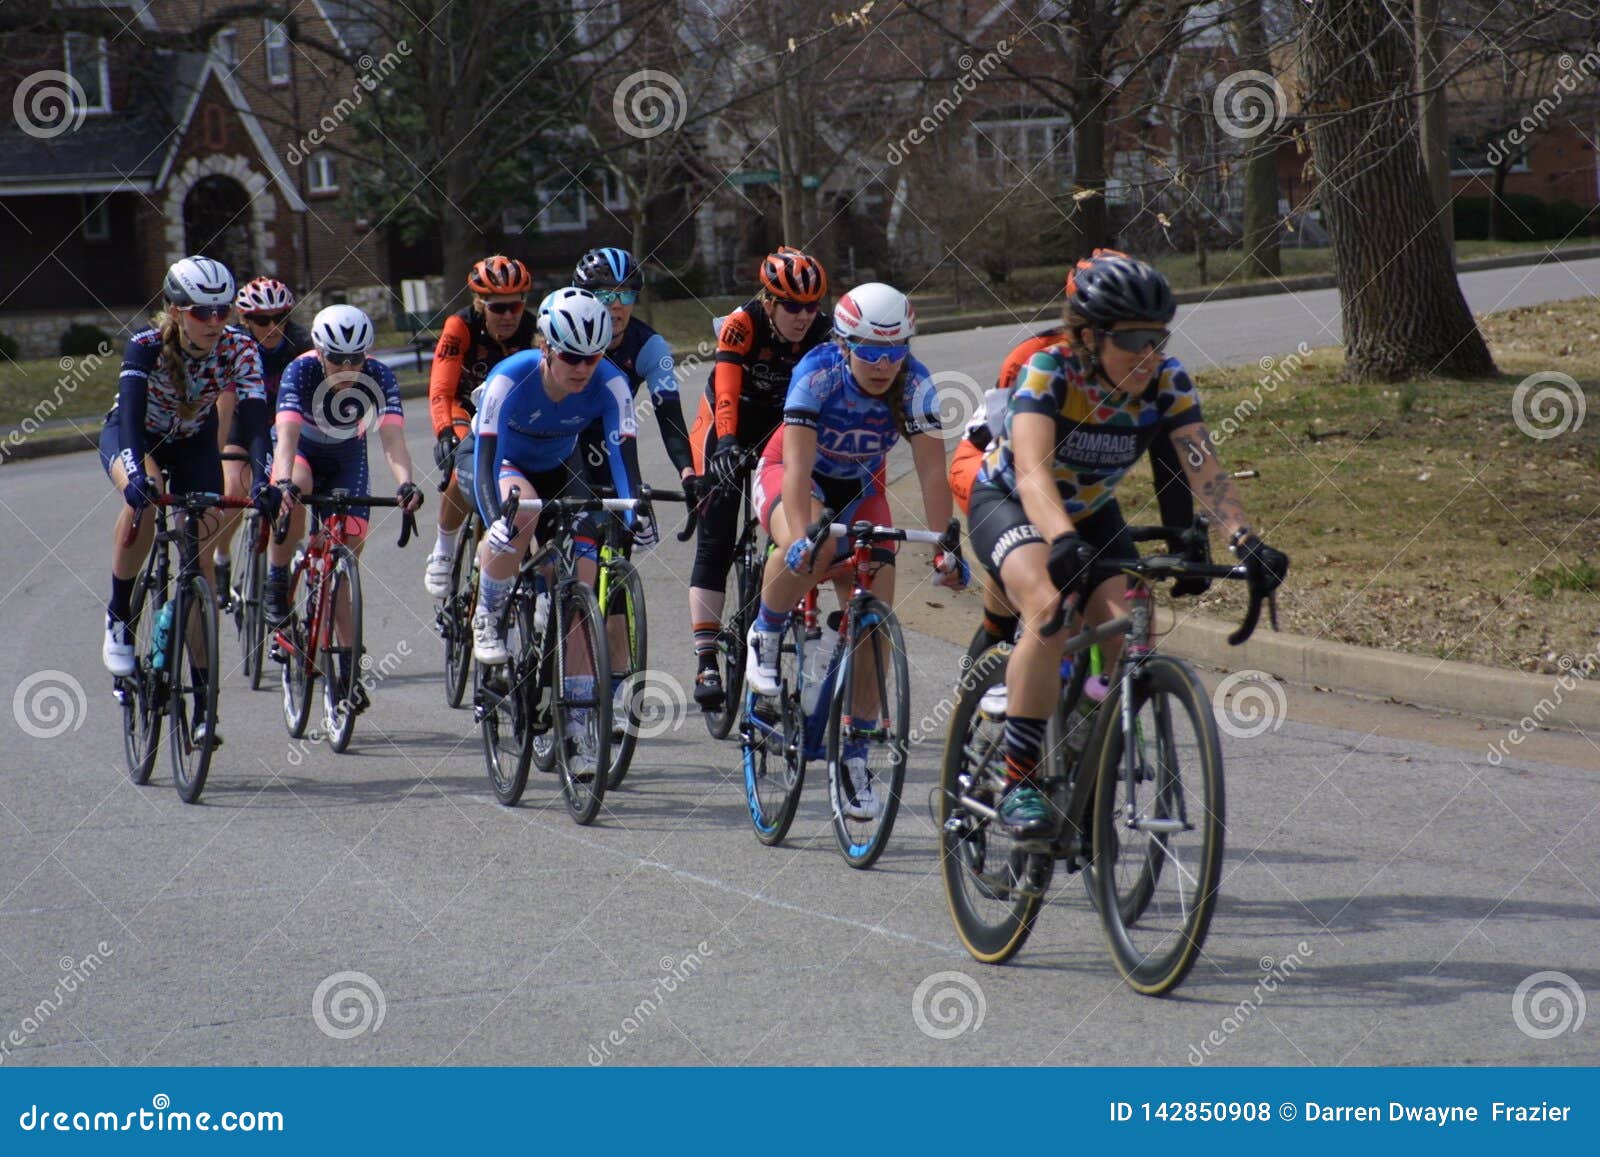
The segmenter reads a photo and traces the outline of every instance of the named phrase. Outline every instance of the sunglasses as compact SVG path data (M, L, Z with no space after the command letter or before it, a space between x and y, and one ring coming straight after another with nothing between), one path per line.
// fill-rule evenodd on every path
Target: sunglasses
M250 324L262 327L268 327L280 324L289 317L289 311L267 314L244 314L244 320Z
M231 313L232 307L228 305L193 305L195 306L184 307L189 314L197 320L202 321L223 320Z
M602 354L581 355L564 351L556 351L556 355L561 361L570 366L588 366L596 364L601 358Z
M609 305L614 304L635 305L639 298L639 291L624 289L608 289L595 291L595 296L602 304Z
M787 313L798 315L817 313L820 309L820 303L803 303L784 300L779 300L775 303Z
M366 353L352 353L346 354L323 351L322 355L329 364L339 366L357 366L363 364L366 358Z
M1162 352L1171 336L1168 330L1156 328L1136 328L1121 330L1105 330L1099 331L1107 336L1118 349L1130 353L1142 353L1148 348L1153 348L1157 352Z
M851 353L867 364L874 365L884 361L900 361L909 355L909 344L889 345L871 345L863 343L848 342L847 345Z
M488 303L484 306L488 312L500 315L508 315L521 312L525 307L525 302L509 302Z

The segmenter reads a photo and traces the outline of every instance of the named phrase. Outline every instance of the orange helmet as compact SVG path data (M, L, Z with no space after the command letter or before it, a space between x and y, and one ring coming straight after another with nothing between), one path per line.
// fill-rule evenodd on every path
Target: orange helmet
M1073 269L1068 271L1065 282L1065 292L1069 301L1073 299L1076 288L1076 274L1087 268L1093 263L1104 258L1128 258L1127 253L1109 248L1095 248L1088 258L1079 260Z
M764 288L779 299L807 304L820 301L827 293L827 278L821 263L793 247L782 246L764 259L760 268L760 280Z
M495 255L476 262L467 278L467 286L473 293L485 296L528 293L532 286L531 272L521 261L501 255Z

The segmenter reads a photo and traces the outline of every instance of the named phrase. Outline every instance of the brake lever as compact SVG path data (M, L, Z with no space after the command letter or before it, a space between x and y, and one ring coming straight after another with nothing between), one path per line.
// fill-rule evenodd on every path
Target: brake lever
M397 545L402 549L417 533L417 525L413 512L403 512L402 528Z
M1261 607L1267 596L1262 595L1252 592L1246 615L1244 620L1239 628L1229 635L1228 641L1231 646L1240 646L1251 637L1259 621Z

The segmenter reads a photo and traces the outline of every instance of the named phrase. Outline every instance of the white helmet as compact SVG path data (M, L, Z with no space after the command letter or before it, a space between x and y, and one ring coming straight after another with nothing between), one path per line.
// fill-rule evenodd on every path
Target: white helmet
M176 306L213 305L233 305L235 293L235 280L226 266L211 258L196 255L183 258L168 269L163 285L163 297Z
M322 309L316 316L312 325L312 338L317 349L325 353L348 354L364 353L370 349L375 339L375 329L367 315L359 308L346 304L336 304Z
M884 283L872 282L855 287L838 299L833 309L834 331L841 336L858 341L906 342L915 334L915 313L906 295Z
M256 313L271 314L289 310L296 304L294 295L287 285L277 279L266 277L257 277L239 289L235 304L242 313Z
M573 287L567 287L558 290L542 303L538 326L553 349L583 356L603 354L612 341L613 328L609 309L590 291Z

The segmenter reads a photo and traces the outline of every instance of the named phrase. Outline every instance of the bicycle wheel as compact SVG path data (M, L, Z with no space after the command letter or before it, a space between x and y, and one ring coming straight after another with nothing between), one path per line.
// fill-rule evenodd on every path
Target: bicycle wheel
M167 702L164 694L163 675L151 667L154 626L165 592L157 588L155 577L155 559L160 547L152 551L132 590L129 621L132 625L135 665L134 674L118 680L118 692L123 708L126 764L130 780L137 785L147 784L155 764Z
M631 562L620 558L608 565L606 604L601 610L607 625L616 617L624 620L625 653L613 654L608 636L608 657L612 660L611 683L616 689L612 706L612 749L606 789L614 790L621 784L630 766L642 724L642 710L647 676L647 624L643 580Z
M195 574L186 585L180 582L175 602L170 650L170 729L168 745L177 792L186 803L197 802L206 781L215 744L217 699L220 679L218 637L218 614L210 587L202 575ZM203 665L203 683L195 679L195 670ZM193 735L204 726L204 737L197 743Z
M761 577L761 560L753 544L747 544L736 558L734 573L736 577L736 603L718 638L719 661L724 688L723 707L717 711L703 713L708 732L716 739L727 738L738 716L742 704L747 633L754 620L758 606Z
M1118 967L1130 987L1146 995L1163 995L1178 986L1199 955L1214 911L1221 876L1225 830L1222 756L1211 702L1193 671L1180 660L1158 654L1147 658L1133 680L1134 720L1131 743L1121 726L1106 726L1098 757L1094 819L1095 877L1102 923ZM1106 699L1106 708L1120 713L1120 686Z
M804 723L800 695L800 640L804 627L799 617L792 617L780 643L779 694L771 699L745 691L745 718L740 731L746 795L755 834L760 842L772 847L784 840L798 809L805 774Z
M874 598L856 611L855 643L841 661L827 730L826 749L833 827L842 854L850 867L868 869L885 849L895 823L905 771L910 725L909 676L902 630L891 608ZM851 818L848 760L864 767L878 814L865 818ZM852 705L867 698L876 703L876 719L855 719ZM853 715L848 729L841 722L845 714ZM863 680L870 691L859 691L856 681Z
M510 657L505 665L478 667L475 712L479 716L486 764L498 801L507 807L517 806L525 790L532 756L530 729L532 707L537 687L538 668L531 608L524 593L515 596L506 611L506 647Z
M291 614L289 620L277 631L284 641L286 651L282 669L283 712L288 734L293 738L303 737L311 715L315 673L310 657L309 627L317 596L317 583L309 580L305 584L306 594L302 614ZM290 572L290 586L287 598L289 607L293 609L301 572L297 565Z
M936 814L942 831L941 868L948 905L959 939L975 959L996 965L1010 959L1025 943L1043 903L1054 862L1046 855L1025 851L1007 836L993 813L1006 786L1003 746L1004 720L981 712L980 703L988 688L1003 684L1012 647L1004 643L986 651L963 678L946 740Z
M609 765L611 700L606 633L593 590L575 579L568 579L558 585L551 613L556 652L552 693L555 760L561 776L563 793L573 818L582 826L593 822L603 801Z
M349 615L350 633L347 647L337 641L337 632L330 623L329 633L330 646L320 651L320 664L322 668L326 736L333 751L341 754L348 748L365 690L359 686L364 655L362 625L362 601L358 561L353 552L343 545L334 548L331 555L329 613L334 623L340 618L336 610L346 593L350 604Z
M471 620L475 609L476 589L475 561L477 541L475 515L470 514L460 529L452 556L450 576L450 592L440 612L445 648L444 670L446 703L453 708L460 707L467 685L472 656Z
M246 548L243 583L238 601L240 605L240 642L244 657L244 669L252 690L259 690L262 684L265 659L265 619L263 601L267 561L265 551L249 549L254 537L243 537ZM254 520L253 516L246 519L245 526L251 530Z

